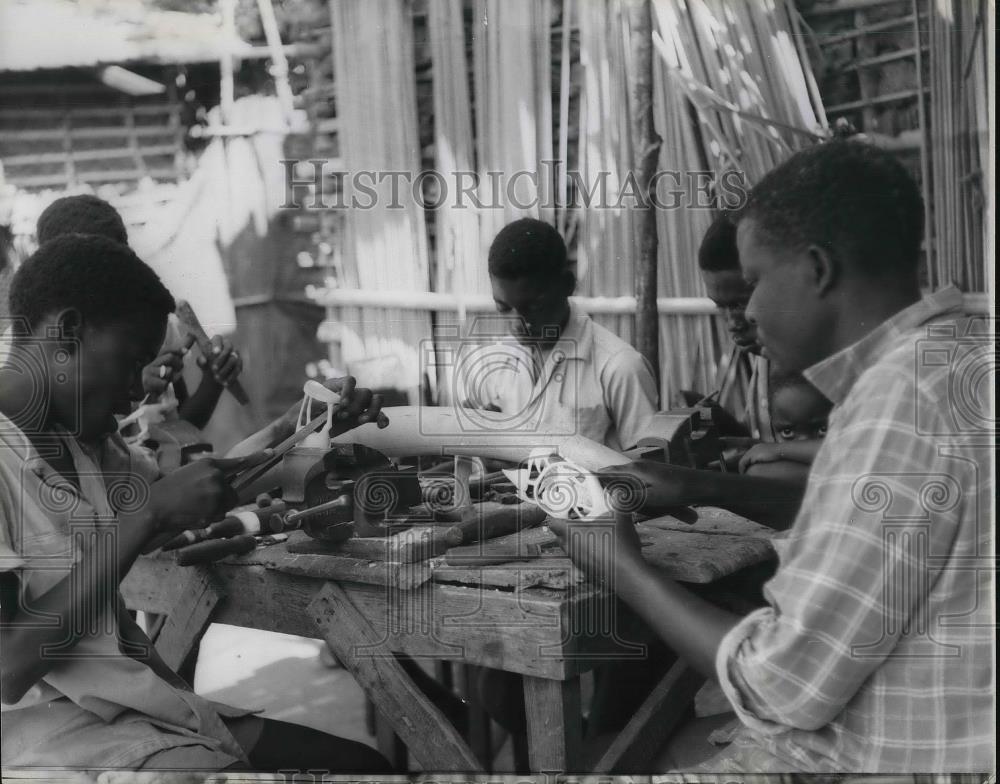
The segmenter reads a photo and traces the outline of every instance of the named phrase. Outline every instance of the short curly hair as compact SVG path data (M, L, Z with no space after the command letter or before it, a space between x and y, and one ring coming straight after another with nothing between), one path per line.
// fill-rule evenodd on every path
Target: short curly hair
M128 323L142 327L162 324L175 306L174 300L155 272L127 246L101 236L76 234L57 237L41 246L18 270L12 281L9 296L11 315L33 329L48 315L67 308L77 308L86 323L101 325Z
M751 219L766 241L795 249L816 245L842 260L856 271L878 278L915 275L919 262L924 220L923 200L917 183L891 153L858 141L835 139L799 152L771 171L752 189L747 203L739 213L738 220Z
M126 227L122 218L116 209L108 202L90 194L81 194L59 198L54 201L42 212L37 221L36 232L39 244L44 244L56 237L71 234L90 234L105 237L121 244L128 244L128 236Z
M489 273L498 278L509 280L525 277L544 281L554 280L569 270L567 249L563 238L553 226L540 220L529 218L522 218L503 227L491 243L488 256Z
M710 225L702 239L698 252L698 266L703 271L714 272L741 271L736 238L736 225L728 213L721 213Z

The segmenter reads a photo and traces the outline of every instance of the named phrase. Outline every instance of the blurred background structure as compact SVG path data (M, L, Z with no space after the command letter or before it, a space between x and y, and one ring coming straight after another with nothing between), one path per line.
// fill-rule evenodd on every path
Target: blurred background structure
M34 220L48 202L66 193L90 191L110 200L126 216L132 243L178 297L190 300L210 331L229 332L246 359L244 381L254 407L240 412L226 397L208 432L218 447L286 408L299 393L302 375L354 374L400 401L450 403L453 372L436 336L460 337L492 306L485 266L487 245L502 224L526 213L552 222L565 234L578 274L578 302L601 322L658 359L663 408L676 402L679 389L711 389L728 345L698 275L695 249L721 197L720 173L735 170L751 185L778 161L848 125L895 151L920 180L927 204L925 279L929 289L955 281L981 311L994 284L986 250L993 221L988 97L993 75L988 42L995 8L985 0L241 0L0 0L0 226L10 259L0 281L33 249ZM332 204L349 182L337 172L410 172L417 182L415 199L405 183L396 209L390 179L373 185L379 202L370 209L311 208L316 199ZM648 166L680 174L664 189L685 208L642 211L634 199ZM455 205L456 173L466 173L469 191L487 206ZM489 172L532 172L497 197ZM310 182L322 161L321 191L306 183L288 194L284 160L297 180ZM587 188L602 183L611 203L587 202Z

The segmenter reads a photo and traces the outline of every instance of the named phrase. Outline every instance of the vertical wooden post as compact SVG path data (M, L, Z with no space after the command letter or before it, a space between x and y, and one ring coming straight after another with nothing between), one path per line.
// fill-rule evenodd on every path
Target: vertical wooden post
M919 0L910 0L913 17L913 24L918 114L920 138L921 191L924 202L924 257L929 283L932 289L935 287L934 241L933 234L931 202L931 169L930 157L931 153L926 112L926 98L924 92L922 37L920 26L921 4Z
M659 317L657 309L657 255L658 245L656 217L649 191L649 185L657 165L661 140L654 127L653 112L653 80L652 17L650 0L630 0L627 4L632 59L631 80L633 153L635 177L639 190L645 197L645 205L636 212L635 219L639 253L635 266L635 292L637 303L635 341L637 350L649 361L659 388Z
M282 44L276 19L271 0L258 0L258 7L268 46L271 52L271 57L273 64L272 74L275 82L276 91L287 123L291 126L294 110L294 100L288 77L289 72L288 63Z
M224 51L220 57L220 110L223 125L229 125L232 121L234 98L234 71L231 44L236 35L235 26L235 20L236 0L221 0L220 5L223 19Z

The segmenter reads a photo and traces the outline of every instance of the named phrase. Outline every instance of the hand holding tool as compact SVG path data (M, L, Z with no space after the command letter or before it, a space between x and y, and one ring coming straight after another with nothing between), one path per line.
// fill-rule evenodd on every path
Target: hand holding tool
M178 300L176 304L176 314L178 319L188 332L195 340L207 362L211 362L213 357L213 347L211 341L191 307L185 300ZM239 380L235 380L226 387L241 405L246 405L250 402L246 392Z

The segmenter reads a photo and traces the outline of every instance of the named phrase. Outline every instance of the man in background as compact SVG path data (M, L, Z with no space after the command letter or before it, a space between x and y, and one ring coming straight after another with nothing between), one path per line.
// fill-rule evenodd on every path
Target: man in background
M540 435L580 435L620 451L636 446L650 416L657 410L656 384L649 364L631 345L595 322L569 299L576 286L576 277L568 262L566 245L556 229L542 221L525 217L502 228L489 249L488 264L494 302L513 339L478 348L465 362L464 392L469 406L505 413L512 428L529 427Z

